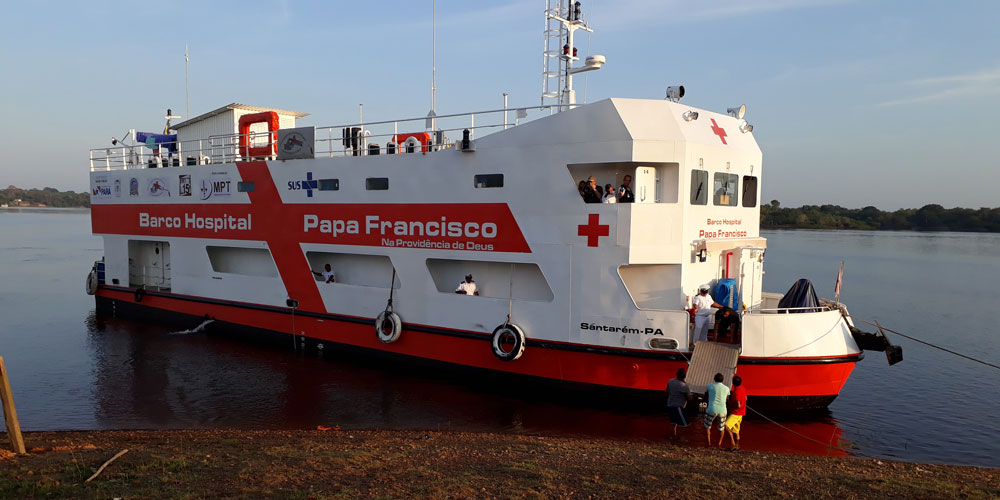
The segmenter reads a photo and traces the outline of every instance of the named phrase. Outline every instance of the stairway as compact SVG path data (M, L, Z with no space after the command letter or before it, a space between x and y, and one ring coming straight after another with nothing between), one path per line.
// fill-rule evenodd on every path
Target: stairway
M730 387L732 378L736 371L740 349L738 345L704 341L697 341L688 366L686 381L694 395L704 393L708 384L712 383L716 373L722 373L724 377L723 383Z

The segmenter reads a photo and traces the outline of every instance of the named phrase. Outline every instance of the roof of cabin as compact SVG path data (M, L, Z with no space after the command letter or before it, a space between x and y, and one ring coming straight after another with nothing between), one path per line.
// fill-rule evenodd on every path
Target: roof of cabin
M207 119L225 112L229 110L243 110L255 112L273 111L279 114L291 116L298 118L310 115L305 113L266 107L253 106L237 103L230 104L178 123L171 125L171 129L176 130L203 120Z

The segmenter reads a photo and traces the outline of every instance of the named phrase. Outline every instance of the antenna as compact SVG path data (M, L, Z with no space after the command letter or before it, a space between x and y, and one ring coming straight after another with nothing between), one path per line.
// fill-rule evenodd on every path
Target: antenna
M573 68L573 62L580 60L574 42L574 34L577 29L593 33L584 20L580 0L572 3L568 0L546 0L543 60L543 75L541 103L545 107L547 99L557 99L557 111L571 109L576 103L576 96L573 87L573 74L600 69L606 61L605 56L597 55L586 57L584 67Z
M185 83L186 105L186 116L190 117L190 110L189 89L188 66L189 57L188 52L188 46L186 43L185 48Z
M432 130L436 130L436 0L432 0L432 71L431 94L431 106L428 114L427 127Z

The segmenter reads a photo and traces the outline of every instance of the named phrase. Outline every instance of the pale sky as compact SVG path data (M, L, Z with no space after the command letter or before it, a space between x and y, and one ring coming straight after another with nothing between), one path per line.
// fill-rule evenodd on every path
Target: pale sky
M670 0L583 1L583 11L596 33L577 42L581 55L604 54L608 62L602 70L577 79L578 100L591 102L608 97L663 98L666 85L684 84L687 104L717 111L743 103L764 155L763 202L778 198L784 206L833 203L848 207L871 205L890 210L936 203L949 207L1000 207L1000 141L990 125L1000 110L1000 1L715 0L711 2ZM161 131L166 107L184 115L184 44L190 44L191 115L234 102L312 113L299 124L323 126L354 121L363 102L366 121L421 116L429 110L431 1L289 2L9 2L4 5L4 28L0 33L0 111L0 185L87 190L87 151L130 129ZM438 114L501 108L503 92L509 92L511 107L539 104L543 1L481 2L439 0L437 6Z

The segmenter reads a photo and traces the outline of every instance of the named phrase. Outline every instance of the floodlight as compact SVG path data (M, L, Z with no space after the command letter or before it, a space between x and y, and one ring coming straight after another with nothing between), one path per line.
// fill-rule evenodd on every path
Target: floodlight
M679 102L683 98L685 94L685 90L683 85L678 86L668 86L666 90L666 99L675 102Z

